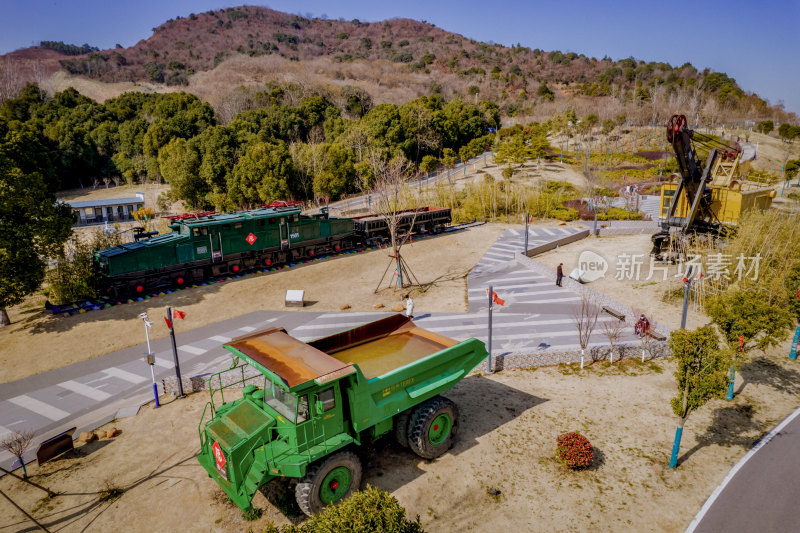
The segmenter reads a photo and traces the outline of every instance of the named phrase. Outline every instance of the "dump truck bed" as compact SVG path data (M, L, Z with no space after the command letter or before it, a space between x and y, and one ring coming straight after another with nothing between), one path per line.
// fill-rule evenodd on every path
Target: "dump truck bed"
M366 379L370 379L378 377L457 344L454 340L416 326L410 319L402 315L393 315L380 320L308 343L312 347L324 352L345 365L356 364Z

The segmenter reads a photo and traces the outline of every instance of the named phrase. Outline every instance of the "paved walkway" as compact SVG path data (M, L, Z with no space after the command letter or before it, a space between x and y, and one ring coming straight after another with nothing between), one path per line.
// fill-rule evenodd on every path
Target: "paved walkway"
M688 528L687 533L710 533L714 532L741 533L761 531L766 532L800 531L800 482L800 462L795 458L800 444L800 408L765 437L735 466L720 486L711 496Z
M579 349L577 335L571 313L580 297L566 288L555 287L554 278L546 278L517 264L513 255L524 247L524 229L510 229L503 233L467 277L469 313L425 313L423 309L417 309L416 324L458 340L474 337L487 342L487 289L490 284L506 304L495 308L493 319L493 355L545 349ZM80 430L91 429L118 416L121 409L140 405L152 399L152 386L149 366L144 362L145 345L139 345L66 367L0 386L0 438L10 430L33 429L37 435L36 442L74 426ZM317 338L380 318L388 313L324 313L285 311L262 311L176 334L182 376L202 376L224 369L230 364L230 354L220 346L234 337L271 325L279 325L301 340ZM170 338L154 340L151 347L156 355L156 380L175 374ZM577 228L541 227L529 229L529 246L533 247L578 232ZM7 454L0 454L0 464L7 466L13 459ZM634 340L631 330L622 341ZM592 346L604 344L599 336ZM178 329L191 323L178 321ZM615 320L606 315L599 320Z

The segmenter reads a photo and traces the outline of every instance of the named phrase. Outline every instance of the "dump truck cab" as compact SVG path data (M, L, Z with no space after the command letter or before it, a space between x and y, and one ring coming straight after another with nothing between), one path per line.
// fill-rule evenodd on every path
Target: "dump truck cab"
M208 378L211 399L205 409L198 429L202 448L197 460L242 510L248 511L257 488L277 477L299 478L296 494L300 508L309 515L344 498L358 488L362 467L352 448L394 430L399 442L424 458L435 458L448 450L458 429L458 410L454 403L438 395L459 381L488 355L482 342L472 338L461 343L415 326L411 320L402 315L395 315L304 344L281 328L271 328L238 337L223 346L233 354L233 367Z

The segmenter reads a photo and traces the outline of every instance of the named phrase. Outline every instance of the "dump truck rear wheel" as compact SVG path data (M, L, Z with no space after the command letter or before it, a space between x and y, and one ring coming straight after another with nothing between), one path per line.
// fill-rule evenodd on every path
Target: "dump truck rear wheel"
M295 489L296 500L300 508L306 515L310 516L321 511L329 504L335 504L349 497L353 492L359 488L362 474L362 466L357 456L351 452L339 452L309 467L306 476L300 480Z
M405 448L409 448L409 439L408 435L409 429L409 425L410 409L397 414L395 418L395 431L394 429L395 439L399 445Z
M409 421L408 439L411 450L419 456L426 459L433 459L442 455L451 447L458 428L458 406L450 400L441 396L435 396L420 405L414 412Z

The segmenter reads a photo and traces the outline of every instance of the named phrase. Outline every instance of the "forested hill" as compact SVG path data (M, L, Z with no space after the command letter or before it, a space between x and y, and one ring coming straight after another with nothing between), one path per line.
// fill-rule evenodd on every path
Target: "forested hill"
M322 58L335 63L394 64L411 77L427 79L432 92L439 90L447 98L458 94L497 102L505 115L526 114L538 103L577 96L607 96L630 102L660 101L679 94L685 104L705 100L714 102L722 110L738 110L755 118L766 117L769 109L761 98L743 91L733 79L722 73L699 71L689 63L678 66L660 62L644 62L630 58L618 60L593 58L578 54L478 42L419 21L401 18L371 23L303 17L259 7L243 6L179 17L154 28L153 36L132 46L63 57L59 62L70 74L106 81L147 81L172 85L187 85L194 73L212 70L230 58L271 55L299 62ZM341 74L334 73L329 83L341 86Z

